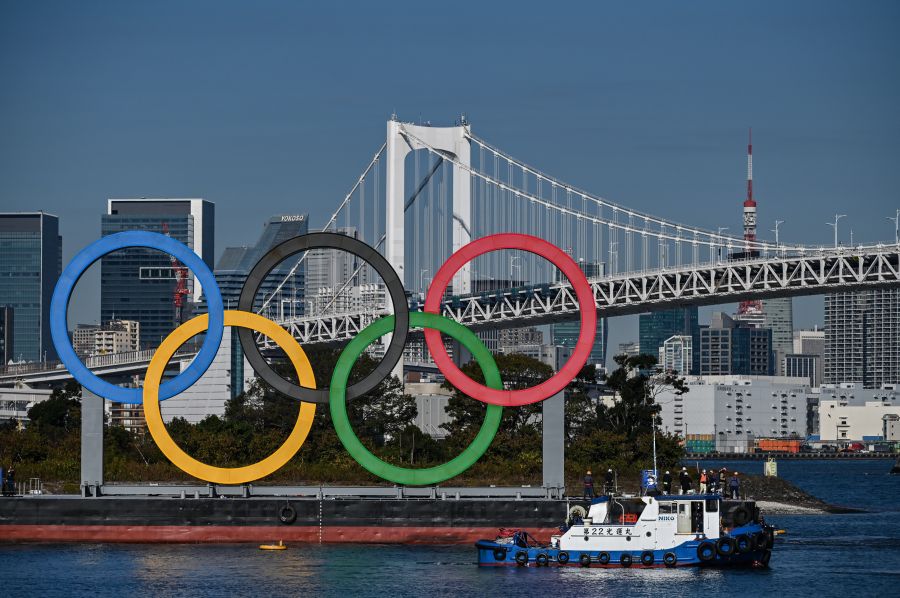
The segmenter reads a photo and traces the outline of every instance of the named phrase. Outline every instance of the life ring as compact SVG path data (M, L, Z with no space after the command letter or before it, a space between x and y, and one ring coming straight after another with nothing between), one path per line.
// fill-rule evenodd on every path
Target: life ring
M666 566L671 568L675 566L677 562L677 557L675 553L671 552L664 553L663 561Z
M713 543L709 542L702 542L697 549L697 555L700 561L705 562L711 561L715 558L716 554L716 547Z
M768 535L764 532L760 532L754 536L754 548L757 550L765 550L768 546Z
M568 522L572 521L576 517L577 517L583 520L587 515L587 512L585 508L580 505L574 505L568 510L568 515L566 521Z
M536 558L536 562L537 566L547 566L549 563L549 558L547 554L543 553L539 553Z
M529 558L528 553L524 551L520 551L516 553L515 558L516 563L520 566L524 566L528 564Z
M745 525L750 522L752 518L751 514L747 508L743 506L738 506L732 513L732 520L734 524L734 527L740 527Z
M496 561L502 561L506 560L507 550L498 548L493 550L493 555Z
M279 520L284 524L292 524L296 519L297 515L295 510L289 503L282 506L279 510Z
M601 552L598 557L598 561L603 565L607 565L610 562L611 558L608 552Z
M653 551L644 551L641 555L640 559L642 565L647 566L652 566L655 561L655 557Z
M716 543L716 551L720 556L725 557L732 556L735 552L736 547L734 538L728 537L721 537Z
M623 553L620 557L620 566L627 568L632 565L633 559L631 555L627 553Z
M582 567L586 567L590 566L591 560L591 556L585 553L582 553L579 558L579 561Z
M558 553L557 557L557 561L561 564L567 564L569 561L569 555L566 551L562 551Z

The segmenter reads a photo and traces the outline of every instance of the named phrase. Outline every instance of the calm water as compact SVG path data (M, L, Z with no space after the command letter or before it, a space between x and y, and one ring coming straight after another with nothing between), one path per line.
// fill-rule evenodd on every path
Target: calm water
M693 596L895 596L900 582L900 502L896 498L900 476L887 476L888 461L858 462L781 462L779 473L831 502L869 507L880 512L861 515L781 516L770 518L790 533L779 538L769 571L679 569L675 570L483 569L474 566L474 549L467 546L431 547L367 546L294 546L282 553L264 553L252 545L0 545L0 596L183 596L267 595L272 596L426 596L431 595L572 597L611 595ZM753 472L761 463L731 464L740 471Z

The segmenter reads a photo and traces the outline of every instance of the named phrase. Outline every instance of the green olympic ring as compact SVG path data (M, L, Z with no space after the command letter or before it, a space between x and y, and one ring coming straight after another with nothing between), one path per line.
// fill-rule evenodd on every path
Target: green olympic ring
M433 485L458 475L474 464L485 452L493 440L499 428L503 407L488 403L485 418L479 431L472 443L451 461L434 467L419 469L399 467L383 461L370 452L361 442L353 430L348 417L346 406L346 389L350 373L359 356L377 339L394 330L394 316L387 316L374 321L347 345L338 360L331 381L329 399L331 416L338 437L350 455L367 470L377 476L400 485L418 486ZM421 312L410 312L410 326L433 328L444 333L461 343L473 356L483 371L487 387L497 389L503 388L500 372L489 350L475 334L460 324L437 314Z

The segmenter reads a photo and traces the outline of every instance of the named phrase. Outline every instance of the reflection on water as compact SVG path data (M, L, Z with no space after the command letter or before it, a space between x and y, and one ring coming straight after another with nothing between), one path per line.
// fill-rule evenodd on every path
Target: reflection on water
M895 595L900 578L900 522L895 512L900 476L887 476L879 472L879 462L834 462L836 475L828 480L828 469L807 461L802 467L779 467L784 476L805 487L818 485L822 499L838 502L834 496L857 497L868 505L882 505L881 512L871 514L771 516L773 523L788 531L778 539L770 570L659 569L505 568L477 568L474 548L469 546L292 545L284 552L261 551L254 545L11 545L0 543L0 596L90 596L100 598L126 596L303 596L351 598L362 596L389 598L396 596L495 596L555 598L632 595L718 597L785 596L847 597Z

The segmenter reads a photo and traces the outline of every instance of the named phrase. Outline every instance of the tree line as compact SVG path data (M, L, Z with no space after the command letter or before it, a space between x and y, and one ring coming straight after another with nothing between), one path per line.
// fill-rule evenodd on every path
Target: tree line
M684 454L678 437L660 431L659 406L654 397L665 387L679 394L688 390L676 372L656 373L654 356L643 355L635 357L616 356L616 369L602 377L594 366L586 366L566 389L565 414L566 478L574 487L587 469L613 468L625 477L652 466L654 426L659 467L673 468ZM348 415L360 440L377 456L395 464L410 467L428 467L450 460L472 441L481 426L487 405L465 396L445 383L444 387L452 392L447 409L450 420L444 427L447 437L438 441L415 427L416 403L395 377L390 377L371 392L348 403ZM206 463L224 467L244 465L266 458L285 440L296 421L299 405L257 378L246 392L227 402L223 416L210 415L195 425L177 417L167 425L170 435L187 453ZM66 490L77 488L80 471L80 387L71 383L28 411L30 423L23 428L12 421L0 422L0 465L16 467L18 480L31 477L62 483ZM498 433L485 455L453 484L540 484L542 472L541 403L504 409ZM283 468L260 483L384 483L360 467L344 450L334 431L328 406L319 404L308 439L294 458ZM148 433L132 433L119 426L106 425L104 443L104 465L107 481L173 481L190 479L165 460ZM494 356L507 389L521 389L539 384L553 375L550 366L521 354ZM309 351L317 380L328 380L339 355L336 350ZM362 378L378 364L368 356L362 356L351 373L350 384ZM480 368L473 361L461 369L474 380L484 382ZM597 394L601 383L616 394L616 401L603 401ZM287 380L294 376L287 367L278 368ZM165 400L160 404L165 417Z

